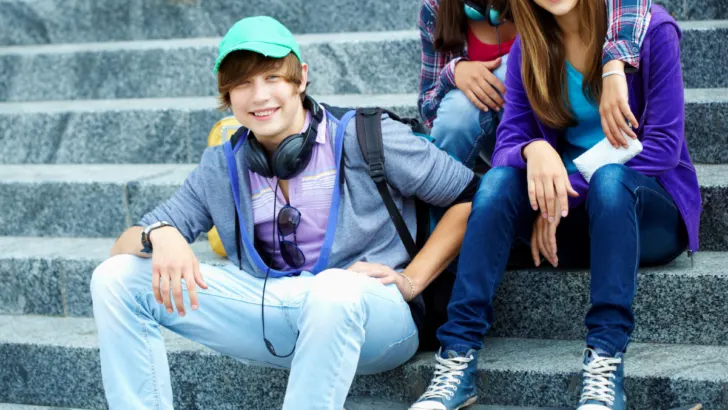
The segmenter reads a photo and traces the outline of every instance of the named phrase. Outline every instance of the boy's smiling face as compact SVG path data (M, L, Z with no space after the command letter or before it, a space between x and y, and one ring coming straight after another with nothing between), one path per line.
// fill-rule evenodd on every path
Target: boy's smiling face
M301 93L305 92L308 68L306 64L301 64L303 82L299 85L287 81L284 77L285 68L281 66L252 76L243 81L237 86L230 90L230 107L236 119L245 127L252 131L258 141L270 150L275 148L286 137L300 132L305 120L305 114L301 99Z

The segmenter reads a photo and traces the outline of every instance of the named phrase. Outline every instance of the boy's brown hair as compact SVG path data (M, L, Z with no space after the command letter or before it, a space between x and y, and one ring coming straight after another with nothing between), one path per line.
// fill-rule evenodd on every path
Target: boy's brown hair
M294 53L290 53L282 58L271 58L255 52L244 50L231 52L223 61L217 73L218 81L218 90L219 94L218 99L218 110L225 111L230 109L230 91L248 79L256 75L270 71L275 71L282 68L282 76L284 80L295 85L296 87L300 86L303 80L303 75L301 63ZM305 90L301 95L301 100L305 99Z

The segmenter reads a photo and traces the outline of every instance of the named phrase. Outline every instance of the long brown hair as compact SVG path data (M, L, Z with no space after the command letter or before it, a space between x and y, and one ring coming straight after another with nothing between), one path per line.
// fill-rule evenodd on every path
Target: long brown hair
M463 0L440 0L439 7L436 17L436 23L434 47L437 51L444 52L451 52L458 51L463 49L467 38L467 18L465 14ZM485 8L489 4L498 11L502 19L513 20L509 5L509 0L475 0Z
M522 52L521 75L530 104L538 118L549 127L560 129L577 124L570 107L566 82L566 54L563 42L563 35L553 15L540 7L532 0L511 0L511 8L520 37ZM579 0L576 7L581 24L579 35L587 46L588 54L582 89L588 100L598 102L601 96L602 47L606 33L606 6L604 0Z

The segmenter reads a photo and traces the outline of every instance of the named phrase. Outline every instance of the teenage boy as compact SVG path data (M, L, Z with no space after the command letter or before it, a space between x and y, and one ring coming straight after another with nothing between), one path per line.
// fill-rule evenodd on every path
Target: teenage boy
M170 409L173 403L169 368L160 326L244 362L291 369L283 409L341 409L355 374L383 372L397 367L413 356L418 346L418 328L408 305L458 254L478 179L473 173L402 124L384 115L381 123L385 169L394 199L412 233L416 230L415 197L429 204L450 208L421 250L411 261L371 178L357 139L355 120L337 118L305 94L309 70L290 31L270 17L251 17L237 22L222 39L215 68L222 108L229 108L243 126L226 145L206 149L199 164L174 196L143 217L138 225L127 229L112 247L111 256L94 271L91 286L106 396L111 409ZM200 265L189 244L215 224L229 259L224 266Z

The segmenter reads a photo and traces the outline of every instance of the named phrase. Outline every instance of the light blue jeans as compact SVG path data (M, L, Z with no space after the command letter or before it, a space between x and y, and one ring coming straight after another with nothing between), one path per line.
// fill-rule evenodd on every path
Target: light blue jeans
M440 102L430 134L437 146L445 151L457 160L470 168L475 166L477 158L481 157L489 166L495 145L496 130L503 112L502 108L498 113L492 110L482 111L470 101L462 91L456 88L447 93ZM496 77L505 82L508 55L504 55L501 64L493 73Z
M495 144L496 129L502 112L488 111L482 111L471 102L463 92L458 89L453 89L447 93L440 103L430 134L436 146L445 151L451 156L468 167L472 169L481 154L489 165Z
M316 409L341 410L355 374L368 374L386 371L401 365L414 355L418 346L418 335L408 306L395 285L384 286L374 279L345 270L331 269L315 275L304 272L301 276L269 279L266 291L266 335L280 354L287 354L296 343L296 352L291 358L276 358L269 353L263 342L261 326L261 300L263 281L237 269L233 264L217 267L201 264L201 272L209 288L205 290L198 288L199 310L193 311L189 306L189 297L183 285L186 317L166 312L164 306L157 303L152 293L152 260L129 255L117 255L106 260L94 271L91 283L94 316L98 329L103 384L110 409L173 409L173 401L169 367L160 326L245 363L291 369L283 410ZM295 335L300 329L298 342Z

